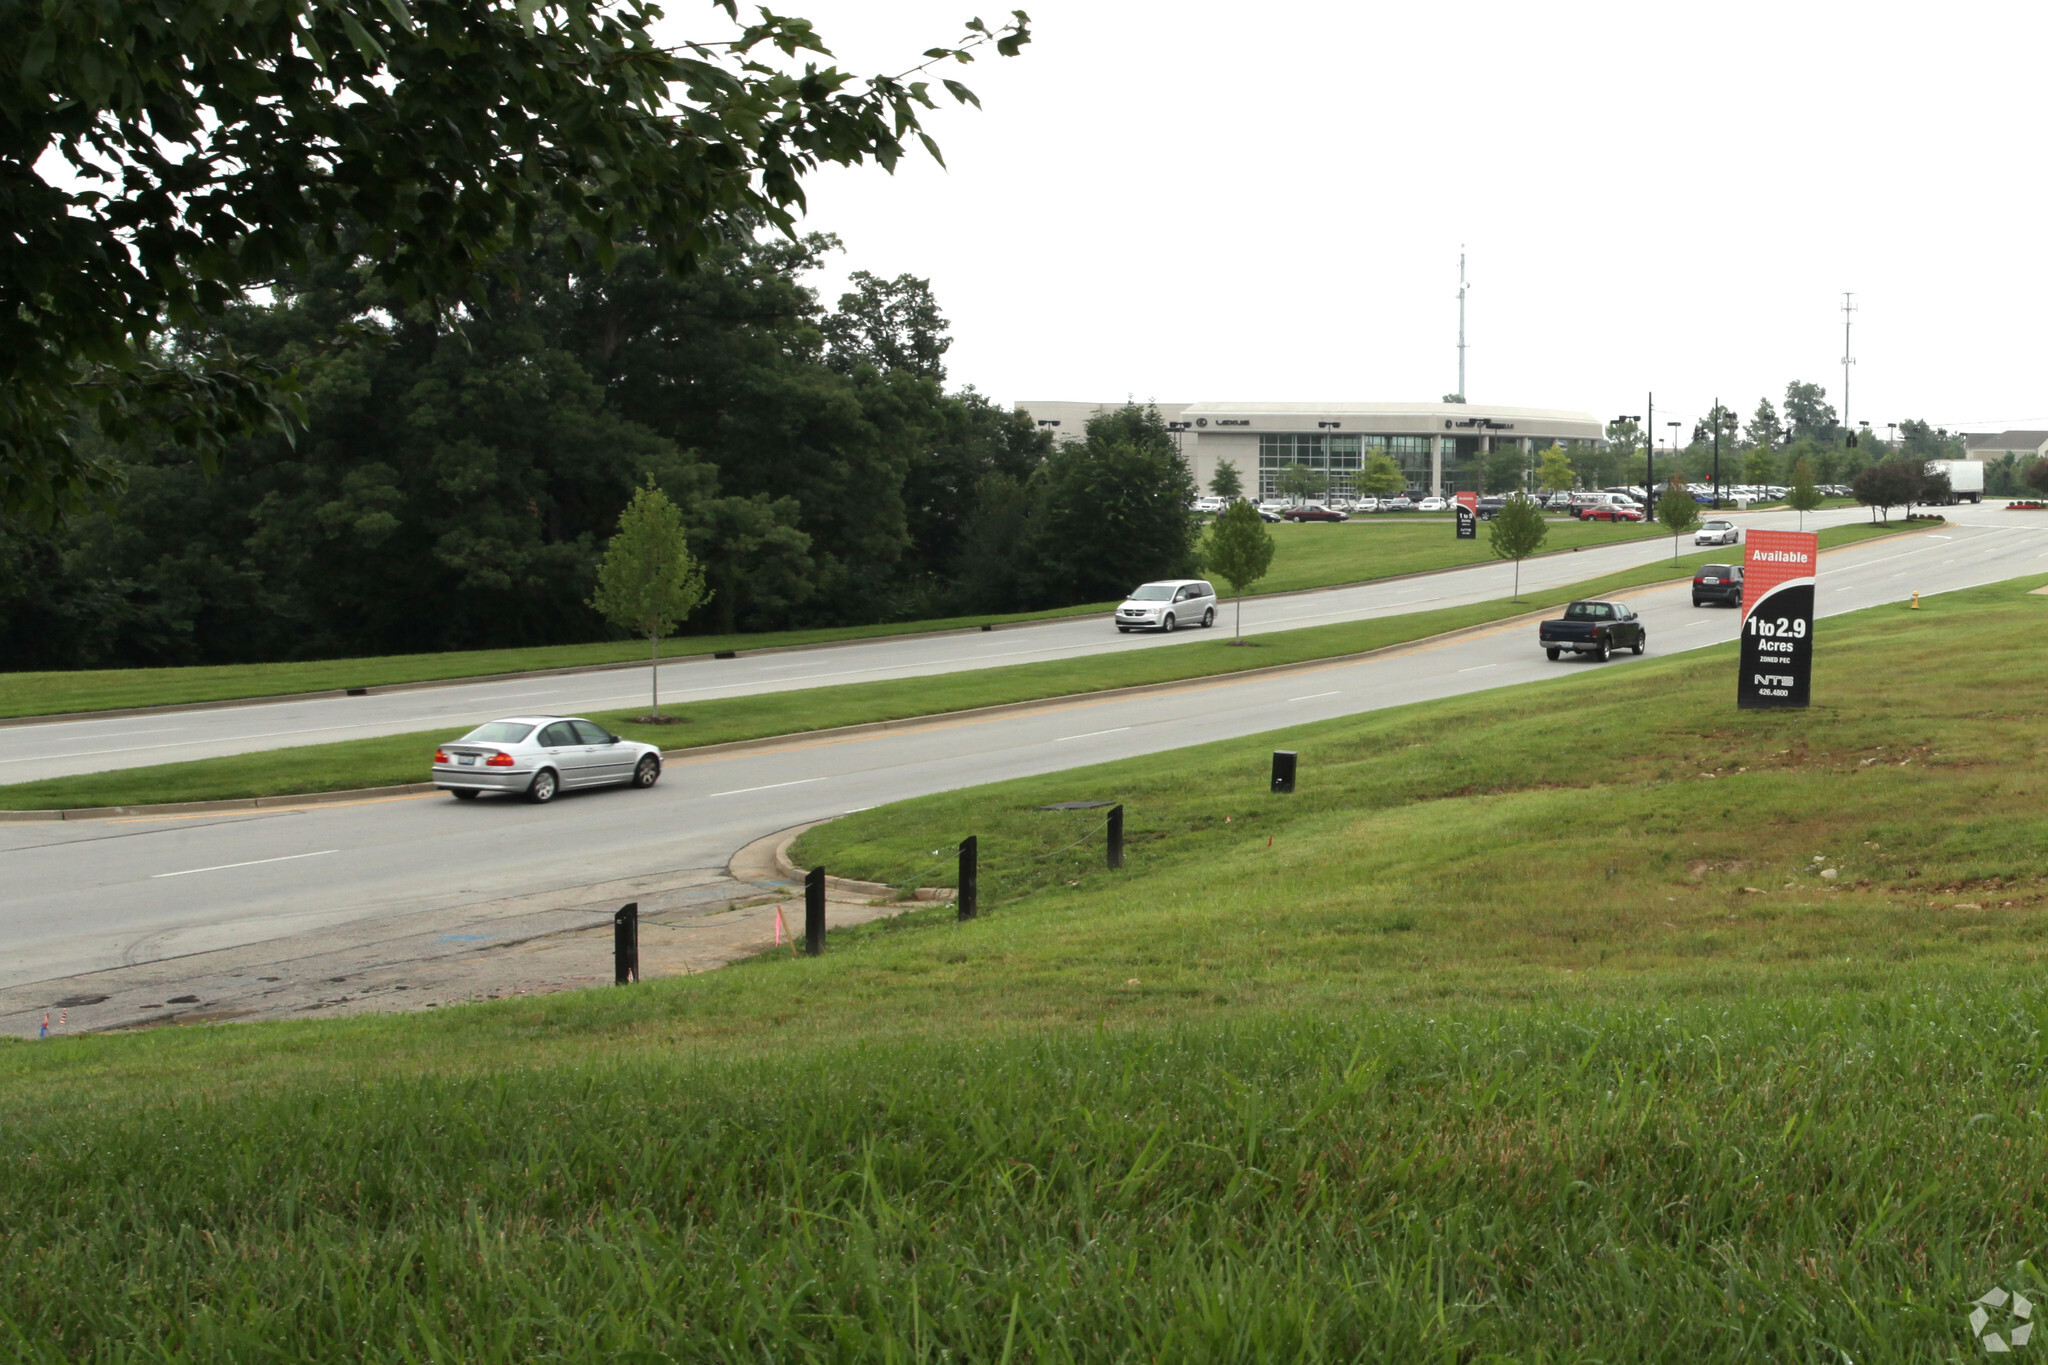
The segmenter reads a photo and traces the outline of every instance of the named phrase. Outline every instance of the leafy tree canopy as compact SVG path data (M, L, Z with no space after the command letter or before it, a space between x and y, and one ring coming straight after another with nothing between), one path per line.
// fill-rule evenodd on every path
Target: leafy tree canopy
M1489 550L1494 557L1513 561L1516 569L1515 596L1519 601L1519 563L1536 552L1547 537L1548 525L1535 501L1525 496L1514 495L1507 498L1503 506L1489 524Z
M1226 459L1219 461L1210 481L1210 491L1215 496L1228 499L1236 499L1243 494L1243 481L1236 463Z
M1374 453L1367 458L1364 468L1357 482L1361 492L1378 497L1385 497L1401 493L1407 487L1407 477L1394 460L1384 453Z
M1267 574L1275 552L1275 544L1264 522L1250 502L1236 501L1209 528L1202 543L1202 559L1206 570L1229 583L1233 596L1240 597ZM1238 639L1241 639L1241 606L1240 599Z
M1826 390L1817 384L1794 381L1787 385L1784 403L1784 416L1795 438L1809 437L1818 441L1831 442L1838 438L1840 429L1835 408L1825 401Z
M1537 473L1539 487L1546 492L1556 492L1568 490L1574 486L1577 476L1568 452L1553 443L1543 451Z
M888 282L866 271L855 271L851 277L854 290L841 296L837 311L821 325L829 348L828 360L834 368L848 373L864 362L879 371L899 370L941 382L946 375L941 358L951 344L946 323L927 280L905 273Z
M249 287L270 284L317 259L365 259L397 304L447 298L553 214L571 225L561 247L571 267L606 263L626 240L641 242L665 270L687 270L741 221L787 228L804 202L801 179L822 164L898 163L913 136L937 154L919 119L935 103L924 67L968 61L986 44L1008 57L1030 40L1025 15L999 31L972 20L958 45L928 49L919 71L862 80L810 61L795 73L774 61L830 55L808 21L764 12L730 39L662 47L649 30L660 11L646 0L178 0L106 0L91 4L36 0L0 8L0 234L10 243L0 268L0 510L49 520L109 494L119 476L72 435L81 410L116 438L162 437L209 463L233 437L279 421L296 396L285 371L220 346L180 346L178 332L217 322ZM954 100L974 101L965 85L941 80ZM737 0L713 0L735 23Z

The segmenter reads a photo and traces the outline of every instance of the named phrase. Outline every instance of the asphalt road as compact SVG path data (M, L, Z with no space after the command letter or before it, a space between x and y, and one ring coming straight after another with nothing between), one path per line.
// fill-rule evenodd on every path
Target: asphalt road
M0 784L390 734L445 730L451 739L487 719L514 714L577 714L642 705L650 694L646 670L631 669L553 678L530 678L349 698L251 704L212 710L0 727ZM724 660L697 659L665 663L660 670L662 699L679 705L714 698L936 674L1105 653L1170 647L1201 637L1205 632L1119 635L1099 616L1034 624L985 634L910 637ZM1247 634L1438 609L1508 597L1513 583L1512 565L1493 562L1440 574L1290 596L1249 599L1242 608ZM1655 537L1528 561L1521 570L1524 590L1551 589L1653 561L1670 552L1670 540ZM1795 526L1796 513L1760 513L1737 516L1745 526L1786 529ZM1866 519L1860 508L1809 515L1809 527ZM1230 628L1239 607L1227 602L1217 629ZM1332 535L1370 535L1369 528L1326 527Z
M0 871L9 893L0 907L0 986L315 931L337 942L406 910L425 912L512 895L566 890L604 880L721 866L736 848L780 828L916 795L1261 732L1426 699L1632 665L1633 660L1547 662L1526 623L1376 658L1276 677L1198 681L1176 690L1132 698L1079 699L1024 713L827 742L798 739L774 750L673 761L658 788L571 794L544 808L496 798L468 804L437 795L300 809L70 823L0 825ZM2048 570L2048 526L1981 513L1946 531L1833 551L1823 557L1817 607L1822 615ZM1729 608L1692 608L1683 583L1629 594L1648 624L1651 657L1733 639L1739 616ZM933 829L931 847L941 850L968 831ZM1077 778L1073 798L1113 795ZM1313 748L1305 753L1304 781L1314 781Z

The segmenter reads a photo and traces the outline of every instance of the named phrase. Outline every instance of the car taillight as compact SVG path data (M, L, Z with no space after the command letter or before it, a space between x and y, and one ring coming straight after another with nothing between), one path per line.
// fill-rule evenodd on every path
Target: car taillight
M448 757L444 751L437 749L432 762L438 765L447 765L450 761Z
M503 752L499 752L486 759L485 766L514 766L515 761L511 755Z

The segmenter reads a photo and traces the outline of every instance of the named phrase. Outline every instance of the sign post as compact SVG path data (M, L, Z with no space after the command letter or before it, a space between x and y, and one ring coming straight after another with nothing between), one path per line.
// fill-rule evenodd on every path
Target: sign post
M1809 706L1818 546L1816 533L1747 531L1738 699L1740 710Z
M1478 493L1466 491L1454 495L1456 514L1456 538L1461 539L1476 539L1476 530Z

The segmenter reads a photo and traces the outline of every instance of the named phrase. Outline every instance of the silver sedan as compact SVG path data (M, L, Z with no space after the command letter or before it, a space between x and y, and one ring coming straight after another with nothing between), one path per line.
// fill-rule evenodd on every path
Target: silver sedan
M549 802L562 790L617 784L651 787L659 780L662 764L659 748L622 738L585 719L529 715L492 721L437 749L433 763L433 784L460 799L471 801L486 791L521 795L536 803Z

